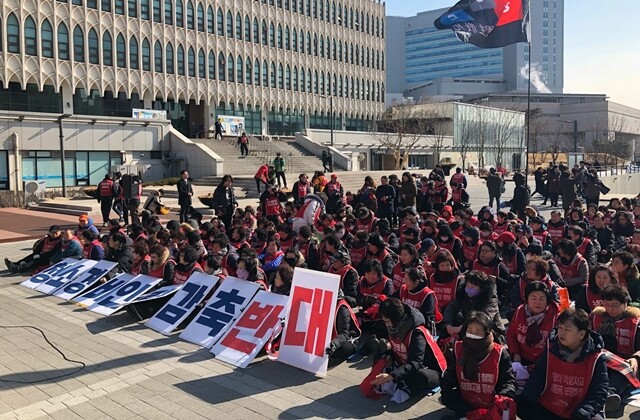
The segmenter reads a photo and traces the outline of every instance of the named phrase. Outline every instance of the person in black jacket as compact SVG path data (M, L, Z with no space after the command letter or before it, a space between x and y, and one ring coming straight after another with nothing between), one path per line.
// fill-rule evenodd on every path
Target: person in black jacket
M224 175L220 183L216 188L213 195L213 205L217 216L221 218L226 229L230 230L232 225L231 219L238 204L237 201L232 184L233 184L233 177L230 175Z
M387 176L381 176L381 184L377 188L375 193L378 205L376 212L376 216L380 219L384 219L388 220L390 226L392 223L392 217L395 211L394 204L396 193L394 187L389 184Z
M615 244L616 244L615 236L613 230L605 224L604 216L601 212L597 212L593 217L592 222L592 229L594 232L601 249L600 253L597 256L597 262L607 264L611 258Z
M502 192L502 187L504 182L502 178L496 172L495 168L490 168L490 174L487 176L486 181L489 197L489 208L492 208L494 200L496 201L496 208L500 210L501 204L500 199Z
M334 325L334 332L331 341L325 351L328 356L334 361L341 361L346 359L355 353L359 344L359 338L361 334L361 330L357 319L349 304L345 299L340 289L337 298L337 304Z
M513 176L513 180L515 184L514 195L510 203L511 207L511 211L517 214L518 218L524 222L526 222L526 208L530 203L530 193L529 188L526 184L526 180L524 174L517 172Z
M393 381L397 387L397 392L405 393L404 397L397 398L394 393L394 401L402 401L407 399L412 393L432 389L438 385L447 366L444 356L433 338L424 326L425 319L420 312L395 298L388 298L380 304L379 313L388 330L387 359L387 367L372 381L372 385L380 385Z
M119 264L111 270L106 276L107 279L111 279L121 273L130 273L133 263L133 255L131 246L127 244L127 241L125 235L121 233L114 233L109 236L108 243L108 247L104 259L107 261L117 262Z
M524 420L553 419L576 419L581 420L604 419L603 413L608 394L609 381L605 359L600 354L605 345L601 336L590 329L589 316L585 311L569 308L562 312L557 319L557 326L551 333L546 349L537 361L529 379L518 401L518 416ZM565 389L571 390L571 395L585 396L579 398L570 398L563 394ZM563 368L560 373L556 368L570 363L570 368Z
M177 182L178 199L178 203L180 206L180 223L186 222L189 218L189 210L192 204L193 191L188 171L184 170L180 173L181 179Z

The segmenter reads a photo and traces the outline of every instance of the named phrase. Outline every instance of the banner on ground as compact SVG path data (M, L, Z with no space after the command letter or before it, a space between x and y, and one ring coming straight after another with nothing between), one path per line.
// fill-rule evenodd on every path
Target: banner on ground
M51 276L51 278L43 283L34 290L36 290L46 294L51 294L59 288L67 284L97 264L97 261L88 259L83 259L72 265L67 267Z
M141 302L154 300L169 296L173 294L182 288L183 284L177 285L171 285L165 286L144 294L135 298L135 299L132 303L137 303Z
M73 265L77 264L79 261L71 258L67 258L48 268L34 275L28 279L20 283L20 285L31 289L35 289L39 286L51 279L51 277L60 272Z
M52 295L65 300L70 300L88 290L92 286L106 275L110 271L117 266L116 262L101 260L91 267L91 268L64 285L53 291Z
M81 295L75 297L71 300L84 307L90 307L105 296L116 290L135 277L136 276L126 273L122 273L112 279Z
M227 276L205 306L185 329L180 335L180 338L207 348L212 346L221 337L231 324L248 304L258 291L260 287L257 283L238 279Z
M331 340L334 323L337 297L340 279L338 275L305 269L295 268L290 297L290 304L287 312L285 325L280 346L278 360L284 363L310 372L321 377L326 376L328 360L325 350Z
M281 321L284 315L289 297L264 291L259 291L243 312L225 333L224 337L213 346L211 352L217 359L241 368L246 368L271 336L274 329Z
M131 303L138 297L148 291L154 286L159 283L162 279L144 275L138 275L117 289L102 297L86 309L104 315L110 315L116 312L122 307Z
M198 272L191 275L182 288L151 318L144 325L164 334L169 334L180 325L180 324L202 301L218 282L219 277Z

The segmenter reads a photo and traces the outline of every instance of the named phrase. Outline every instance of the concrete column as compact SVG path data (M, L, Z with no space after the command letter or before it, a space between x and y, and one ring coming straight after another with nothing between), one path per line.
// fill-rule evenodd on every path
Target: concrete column
M69 88L67 88L63 87L62 89L61 87L62 99L62 109L63 107L62 113L65 114L72 114L74 113L73 108L73 91Z
M268 126L268 114L269 110L267 109L263 106L264 107L261 107L262 130L262 135L266 137L269 133Z

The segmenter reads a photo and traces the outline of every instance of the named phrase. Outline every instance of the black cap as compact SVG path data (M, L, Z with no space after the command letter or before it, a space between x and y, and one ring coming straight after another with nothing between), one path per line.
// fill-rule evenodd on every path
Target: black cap
M538 255L539 256L543 254L543 247L541 244L537 243L532 243L526 248L525 253L528 254Z
M434 240L430 238L427 238L423 240L421 244L423 249L427 250L428 249L435 244Z
M349 254L343 250L338 250L333 254L332 259L334 261L340 261L344 264L350 264L351 260Z
M62 229L61 228L59 225L51 225L49 229L49 233L53 233L58 232Z
M470 227L468 228L463 230L462 234L463 236L471 238L475 240L479 239L480 235L479 230L475 227Z

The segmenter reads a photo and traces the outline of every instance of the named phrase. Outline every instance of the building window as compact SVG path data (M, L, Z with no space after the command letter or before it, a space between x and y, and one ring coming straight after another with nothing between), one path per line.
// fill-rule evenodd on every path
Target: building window
M208 75L209 79L215 80L215 55L213 51L210 51L208 57Z
M236 16L235 25L235 38L239 40L242 40L243 33L242 32L242 18L239 12Z
M140 14L141 18L145 20L149 20L150 18L150 6L149 1L151 0L141 0L140 7Z
M275 31L274 24L271 22L269 26L269 46L275 48L276 44L275 37Z
M77 5L82 6L83 4L82 0L72 0L72 4L75 5ZM65 1L66 3L66 0Z
M285 87L287 90L291 90L291 70L289 65L287 64L285 72Z
M218 58L218 79L221 81L225 81L225 69L226 71L225 63L225 59L224 54L220 51Z
M300 91L302 92L306 92L306 74L304 68L301 68L300 73Z
M263 60L262 71L262 85L265 87L269 87L269 78L268 65L266 59L264 62Z
M226 28L227 34L226 32L227 37L232 38L233 38L233 16L230 10L227 12L226 21Z
M236 79L237 83L243 83L244 79L243 71L244 69L243 62L242 58L239 56L237 57L236 68Z
M268 32L267 25L265 20L262 21L261 36L261 41L262 45L268 45Z
M149 41L145 38L144 40L143 38L142 49L142 67L144 71L151 71L151 56L150 45Z
M270 71L270 87L272 88L276 88L277 86L277 80L276 82L277 77L276 70L276 66L274 62L271 62Z
M228 81L230 82L234 82L235 80L234 60L232 55L230 54L229 54L227 62L227 69Z
M221 8L219 8L217 12L217 23L216 21L217 27L217 35L220 36L224 36L224 16L223 12Z
M290 31L288 26L285 27L284 38L284 47L286 50L290 50L291 46Z
M283 32L282 27L279 23L278 25L277 40L277 47L280 49L284 48L283 47Z
M187 29L191 30L195 29L195 11L193 5L191 1L187 1Z
M11 13L7 19L7 44L8 52L13 53L20 53L20 29L19 22L15 15L16 14Z
M244 25L244 39L247 43L251 41L251 25L249 15L245 16Z
M47 19L44 19L41 27L42 49L42 53L43 57L50 58L54 58L53 37L53 29L51 25ZM1 45L0 48L1 51Z
M172 0L165 0L165 24L172 25L173 25L173 19Z
M25 45L25 54L35 56L39 55L38 54L37 32L35 22L30 16L26 18L24 27Z
M207 28L209 33L213 34L215 30L215 24L213 10L211 6L209 6L207 10Z
M90 64L100 64L99 55L99 42L97 33L93 28L89 30L88 37L88 56Z
M79 26L75 26L73 34L74 56L74 61L79 62L84 62L85 58L84 57L84 35L82 30Z
M183 1L181 0L176 0L175 13L175 25L179 27L183 27L184 25L184 12Z
M173 47L171 43L168 43L166 47L166 72L170 74L174 74L175 73L174 62L174 52Z
M109 32L105 31L103 34L103 64L106 66L112 66L113 64L112 55L113 57L113 49L112 38Z
M253 43L258 44L259 44L259 27L257 18L254 18L252 27L253 35Z
M247 57L246 61L245 76L245 82L248 86L252 84L252 76L253 78L252 69L252 65L251 58Z
M154 68L155 72L161 73L163 72L163 68L162 47L159 41L156 41L154 45Z
M129 43L129 62L130 60L129 67L132 69L139 69L139 57L138 44L137 39L133 36L132 36Z
M128 0L128 16L131 17L136 18L137 16L137 0Z
M298 70L296 66L294 66L292 75L293 77L293 89L296 93L298 90Z
M261 65L260 67L260 63L256 58L253 69L254 75L254 83L256 86L260 86L261 84L260 73Z
M298 50L298 40L297 31L294 27L292 34L292 48L294 52L297 52Z
M162 21L162 6L161 1L163 0L153 0L153 21L157 23L161 23Z
M116 63L118 67L122 68L126 68L126 47L125 40L122 34L118 34L116 41Z
M177 59L176 63L178 75L180 75L184 76L185 74L185 55L183 47L180 45L178 45L177 50Z
M114 11L116 14L123 15L125 14L125 11L124 0L115 0L114 7Z
M87 0L87 8L96 9L97 9L97 0Z
M190 47L188 51L187 61L188 69L188 73L189 77L195 77L196 73L195 68L195 54L194 49Z
M101 10L104 12L111 12L111 0L102 0L101 3Z
M198 4L197 20L197 30L201 32L205 32L205 24L204 9L202 5L203 4Z
M204 50L200 49L198 55L198 76L203 79L206 78L206 62Z

